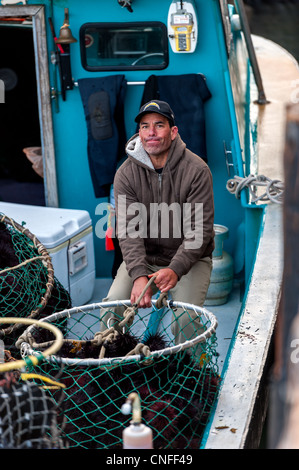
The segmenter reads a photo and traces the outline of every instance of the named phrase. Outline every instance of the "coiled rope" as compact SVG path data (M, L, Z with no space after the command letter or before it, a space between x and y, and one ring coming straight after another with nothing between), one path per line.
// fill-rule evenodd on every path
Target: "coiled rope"
M55 336L55 340L51 342L50 347L38 356L30 356L25 359L13 361L5 363L0 363L0 372L3 372L22 368L30 363L36 365L42 360L46 357L50 356L54 354L59 351L62 345L63 341L63 336L60 330L55 326L49 323L34 319L24 318L7 317L5 318L0 318L0 324L5 323L11 324L13 323L40 326L38 327L44 328L52 332Z
M102 332L96 332L93 339L89 340L90 343L101 347L99 355L99 359L103 359L105 356L106 348L109 342L113 342L117 337L123 331L133 323L135 315L138 310L138 306L142 298L147 290L154 281L155 277L154 275L146 285L135 303L131 306L127 307L123 315L123 320L116 325L109 328ZM20 348L23 343L28 343L33 348L42 348L49 347L54 341L50 341L43 343L36 343L30 329L26 329L16 342L16 346ZM150 356L151 352L147 345L139 342L133 350L126 354L126 356L137 354L141 354L146 357ZM161 293L157 301L158 309L163 306L167 306L167 293ZM63 343L70 343L79 350L81 344L87 342L84 340L75 340L63 338Z
M99 357L101 359L105 356L106 346L109 341L113 341L119 333L119 328L122 329L129 326L133 323L134 317L138 309L138 305L145 294L147 290L153 282L156 276L153 276L147 283L137 300L134 304L126 309L123 315L124 319L118 324L118 328L117 330L112 326L108 331L95 333L94 340L97 344L102 345ZM137 354L141 354L146 357L150 356L151 352L148 346L142 343L138 343L133 350L129 352L126 356ZM167 305L166 299L167 293L165 294L160 294L158 301L162 307L162 304Z
M279 180L273 180L263 175L250 175L243 178L239 176L235 176L227 181L226 187L229 192L236 195L234 196L239 200L241 191L246 188L249 190L253 203L260 201L265 202L269 201L275 203L282 204L283 202L284 184ZM265 187L265 192L260 195L257 195L257 187Z

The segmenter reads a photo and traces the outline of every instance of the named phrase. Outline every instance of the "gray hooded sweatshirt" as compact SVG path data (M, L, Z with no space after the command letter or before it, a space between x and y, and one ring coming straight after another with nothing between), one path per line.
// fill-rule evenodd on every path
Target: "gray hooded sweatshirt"
M116 207L117 233L124 260L129 274L133 281L139 277L150 274L147 264L170 268L177 274L179 279L190 270L193 265L203 257L211 256L214 248L214 206L212 180L212 176L208 166L200 157L188 150L178 134L170 146L166 164L160 174L155 170L149 156L143 148L139 135L135 134L127 143L126 150L128 157L115 174L114 189Z

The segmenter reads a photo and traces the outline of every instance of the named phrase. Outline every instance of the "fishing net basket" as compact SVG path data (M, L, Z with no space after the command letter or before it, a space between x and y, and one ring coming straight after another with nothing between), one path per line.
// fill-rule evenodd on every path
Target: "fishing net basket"
M25 222L20 223L0 212L0 317L35 318L41 318L63 309L71 307L71 300L69 294L55 277L51 257L46 248L30 230L25 226ZM0 337L5 343L5 347L16 352L14 346L16 339L20 336L23 326L20 322L12 325L0 326Z
M26 364L30 370L57 378L65 386L58 426L65 420L63 432L70 448L101 449L122 449L122 431L130 424L130 417L123 415L121 409L129 394L136 393L140 396L143 423L153 430L153 448L168 449L200 448L201 440L217 396L220 385L216 334L217 320L213 314L204 308L187 303L164 301L162 308L156 299L152 301L152 308L139 310L132 307L128 300L101 302L73 308L52 314L42 321L50 322L58 328L63 324L65 329L63 344L59 352L35 366ZM23 357L38 354L51 343L51 338L42 336L36 326L30 326L20 337L17 343ZM201 329L192 338L178 344L173 332L183 316L193 323L195 319L200 321ZM122 307L130 316L121 327L110 326L104 319L108 312L113 315L116 307ZM51 397L56 401L56 392L50 390ZM64 322L67 317L67 328Z

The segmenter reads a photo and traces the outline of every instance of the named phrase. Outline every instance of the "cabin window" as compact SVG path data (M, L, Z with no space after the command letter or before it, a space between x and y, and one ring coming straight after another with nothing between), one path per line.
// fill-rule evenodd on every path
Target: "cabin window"
M80 31L80 39L81 59L83 67L88 71L111 70L150 70L163 69L168 66L168 47L167 28L162 22L136 22L134 23L87 23L81 26Z

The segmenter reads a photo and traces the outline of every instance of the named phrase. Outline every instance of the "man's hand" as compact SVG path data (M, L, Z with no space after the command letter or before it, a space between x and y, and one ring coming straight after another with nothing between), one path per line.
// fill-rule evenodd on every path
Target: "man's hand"
M136 303L138 299L149 280L146 276L141 276L134 281L133 287L131 292L131 296L130 300L132 304ZM144 308L151 307L151 300L153 293L151 287L149 287L143 296L139 303L138 307L140 308Z
M149 278L156 276L155 281L154 281L157 287L160 291L161 292L167 292L176 285L178 281L178 277L177 275L172 269L168 268L163 268L150 275L149 274Z

